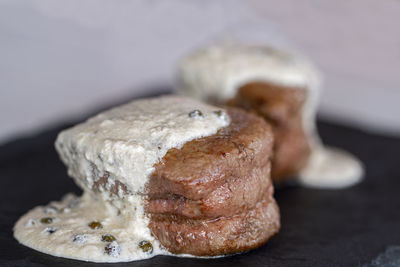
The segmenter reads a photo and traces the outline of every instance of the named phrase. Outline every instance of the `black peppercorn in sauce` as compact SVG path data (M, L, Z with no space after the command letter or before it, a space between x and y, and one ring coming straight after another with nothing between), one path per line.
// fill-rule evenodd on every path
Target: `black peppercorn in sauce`
M140 241L138 245L142 251L148 253L152 253L153 249L151 242L145 240L141 240L143 241Z

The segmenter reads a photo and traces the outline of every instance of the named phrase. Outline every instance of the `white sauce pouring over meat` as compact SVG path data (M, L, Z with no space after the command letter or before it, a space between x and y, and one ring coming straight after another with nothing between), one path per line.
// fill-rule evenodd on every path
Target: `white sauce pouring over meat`
M14 236L19 242L36 250L56 256L95 262L115 262L139 260L162 254L169 254L152 235L148 227L149 219L144 212L145 188L154 165L172 148L180 148L187 142L197 138L213 135L220 129L229 125L230 117L220 109L187 98L174 96L165 96L151 99L138 100L102 113L81 124L60 133L56 142L56 147L63 162L67 165L69 174L84 191L83 197L79 198L69 195L59 202L53 202L45 207L36 207L20 218L14 228ZM93 185L105 174L108 178L106 185L96 189ZM109 193L112 188L116 189L116 194Z
M312 149L311 156L307 166L300 172L298 180L303 186L322 188L341 188L353 185L361 180L363 173L362 163L356 158L343 150L327 148L323 146L316 131L315 123L321 80L319 72L308 60L299 55L295 55L272 47L250 46L234 44L223 44L215 45L194 52L182 60L178 68L178 85L182 94L206 101L214 101L222 103L234 97L241 86L252 81L264 81L283 86L290 86L308 90L307 99L302 111L303 128L307 134L310 145Z

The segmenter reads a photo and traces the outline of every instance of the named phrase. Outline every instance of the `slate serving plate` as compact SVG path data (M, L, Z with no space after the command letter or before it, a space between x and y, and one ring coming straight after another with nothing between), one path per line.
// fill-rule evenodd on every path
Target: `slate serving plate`
M356 155L365 163L366 175L364 181L358 185L344 190L317 190L291 186L278 188L275 194L281 210L282 218L282 228L279 234L263 247L243 254L215 259L196 259L159 256L149 260L118 264L117 266L293 266L400 266L400 138L391 138L366 133L353 129L319 121L318 126L322 137L326 144L344 148ZM66 169L60 161L54 149L53 143L58 132L76 122L46 129L36 135L17 139L0 146L0 266L90 266L94 264L49 256L20 245L12 236L13 225L21 215L36 205L43 205L52 200L57 200L70 191L80 194L80 190L66 174Z

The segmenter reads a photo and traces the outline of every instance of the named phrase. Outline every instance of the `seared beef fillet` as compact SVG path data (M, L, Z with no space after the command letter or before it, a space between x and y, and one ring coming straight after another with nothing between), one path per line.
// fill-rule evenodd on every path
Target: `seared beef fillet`
M269 185L269 165L273 142L272 133L268 125L259 117L231 107L227 112L231 118L231 124L227 127L220 130L214 135L197 139L187 143L180 149L170 149L160 163L155 166L155 170L150 177L148 188L148 194L150 201L149 207L153 207L151 202L164 200L170 203L175 201L179 207L183 197L187 204L198 205L200 214L195 217L217 217L223 215L230 215L241 211L236 208L248 208L247 205L254 206L254 202L260 200ZM164 212L159 211L155 213L167 212L192 217L187 214L182 214L178 209L174 212L167 208ZM234 210L229 214L225 214L230 205L235 205Z
M197 200L203 198L227 181L237 177L247 176L254 168L263 167L269 163L271 157L273 142L272 131L268 125L259 117L248 113L236 108L228 108L227 111L231 118L231 124L227 127L221 129L214 135L196 139L186 143L181 149L170 149L163 158L160 163L155 166L155 170L151 176L148 186L148 193L150 197L174 194L180 195L190 199Z
M148 184L148 194L149 200L146 210L151 216L150 229L163 246L173 253L186 253L203 256L236 253L259 246L278 231L280 225L279 220L279 212L273 197L273 188L270 181L270 160L273 142L272 131L262 118L235 108L228 108L227 111L232 120L229 126L220 130L214 135L197 139L187 143L181 149L170 149L161 162L157 164Z
M273 188L270 178L270 160L272 153L273 141L272 130L262 118L253 114L234 108L228 108L227 111L231 119L231 125L219 130L216 134L188 142L179 149L170 149L160 162L156 164L146 189L147 201L145 208L150 218L149 226L153 234L167 250L173 253L183 253L204 256L208 256L242 252L262 245L280 229L279 210L273 198ZM131 191L123 184L115 180L113 185L107 189L113 194L117 194L120 189L128 195ZM109 177L107 173L94 182L94 190L104 190Z
M302 123L302 109L307 97L307 91L304 89L284 87L262 82L252 82L244 85L239 89L235 98L228 102L228 105L233 106L240 107L257 114L261 116L272 125L272 129L274 134L274 156L272 162L272 178L274 182L280 182L295 175L304 167L308 160L310 153L310 149Z
M248 174L241 177L229 178L230 179L203 198L196 200L187 198L181 195L171 194L165 194L159 197L150 197L146 210L150 213L159 214L170 214L181 215L190 218L216 218L222 216L228 216L245 211L255 206L257 202L263 200L268 193L268 190L272 190L272 185L270 179L270 163L264 166L266 167L251 169Z
M272 236L277 233L280 227L280 221L279 210L274 199L270 196L263 201L257 203L253 209L244 212L230 217L222 217L211 220L195 220L173 215L153 215L150 223L150 227L153 233L159 240L163 246L173 253L180 253L191 254L201 256L210 256L237 253L252 249L261 246Z

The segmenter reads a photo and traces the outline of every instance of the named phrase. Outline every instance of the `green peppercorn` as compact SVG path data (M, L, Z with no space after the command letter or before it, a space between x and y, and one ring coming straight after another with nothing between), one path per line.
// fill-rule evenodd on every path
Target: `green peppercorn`
M113 235L109 234L104 234L106 235L102 235L102 239L100 239L104 242L111 242L116 241L116 239Z
M49 217L45 217L41 219L40 222L44 224L49 224L53 223L54 219L55 218Z
M102 229L103 227L101 223L97 221L93 221L89 223L88 226L92 229Z
M225 116L225 112L222 110L219 110L212 112L216 115L221 118Z
M151 254L153 252L153 248L152 244L149 241L143 240L141 241L140 241L138 246L142 249L143 252Z

